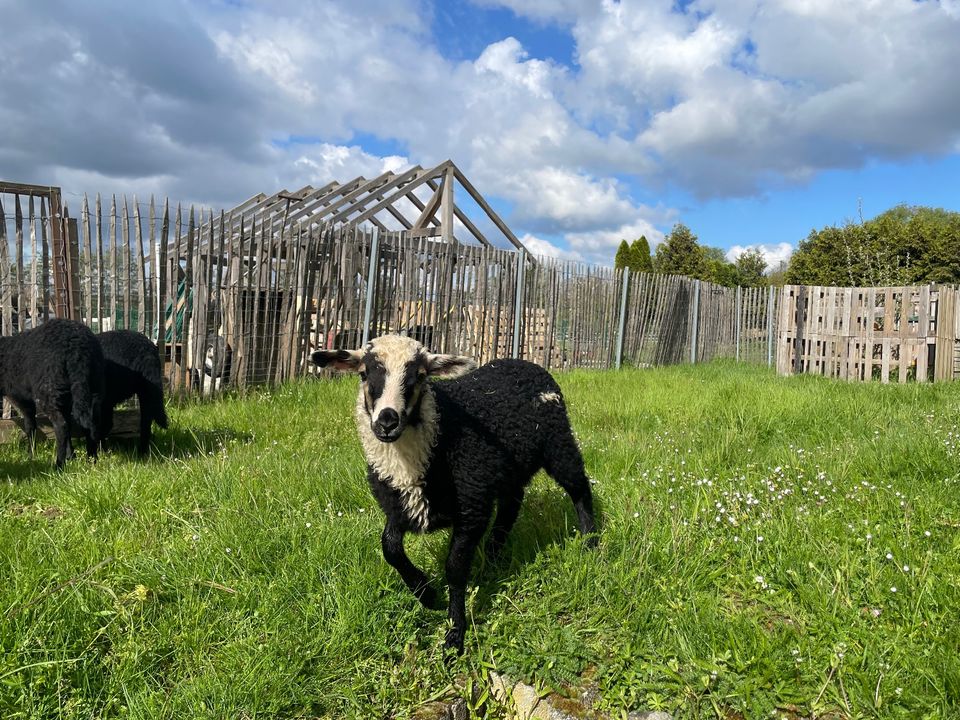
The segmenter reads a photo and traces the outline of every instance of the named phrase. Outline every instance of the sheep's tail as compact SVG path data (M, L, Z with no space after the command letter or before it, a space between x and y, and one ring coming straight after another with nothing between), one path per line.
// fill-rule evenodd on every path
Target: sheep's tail
M91 358L82 355L69 357L67 361L67 374L70 382L72 401L72 417L92 438L100 439L100 431L99 427L101 414L103 382L102 373L102 363L91 362Z

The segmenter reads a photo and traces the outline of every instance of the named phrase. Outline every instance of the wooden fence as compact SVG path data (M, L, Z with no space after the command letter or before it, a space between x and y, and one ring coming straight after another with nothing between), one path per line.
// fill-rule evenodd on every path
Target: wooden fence
M809 286L786 286L778 326L777 370L781 374L810 373L853 380L891 382L952 380L957 375L958 341L960 334L956 287L941 285L909 287L846 288Z
M272 217L239 217L126 198L82 198L76 220L63 204L25 193L24 186L0 187L0 320L4 334L22 331L50 317L75 317L98 331L128 327L145 333L159 344L170 392L209 394L223 387L276 383L315 371L308 354L319 347L358 347L364 339L391 331L413 335L436 351L466 353L482 362L499 357L524 357L552 369L652 366L725 357L770 364L787 342L782 323L792 310L779 310L779 288L727 288L683 277L632 273L501 249L444 242L408 233L379 232L350 225L283 224Z

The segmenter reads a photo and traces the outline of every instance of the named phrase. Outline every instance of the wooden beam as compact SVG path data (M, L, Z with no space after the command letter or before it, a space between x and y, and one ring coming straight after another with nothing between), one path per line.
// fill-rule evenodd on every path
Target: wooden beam
M48 197L53 193L60 195L61 191L60 187L28 184L0 180L0 193L4 193L38 197Z
M454 215L469 231L481 244L487 247L493 247L492 243L484 235L461 209L454 202ZM439 186L433 181L428 181L427 186L434 190Z
M413 225L413 229L417 229L424 228L428 222L434 221L439 225L439 221L436 218L436 212L441 203L442 195L442 183L441 186L436 188L430 199L426 204L422 206L421 213ZM411 199L416 196L410 194Z
M409 194L404 198L413 205L420 213L427 207L417 196L414 192ZM439 227L440 222L435 216L435 214L429 218L429 222L433 225ZM426 186L435 191L438 186L435 181L431 180L426 183Z
M376 177L361 184L352 191L344 195L338 200L329 204L324 206L319 212L312 213L308 218L311 223L318 222L330 214L335 212L345 205L352 207L361 196L368 195L374 191L379 189L390 181L396 176L391 172L386 172ZM406 174L411 174L416 171L411 170Z
M408 195L416 188L435 178L445 170L449 161L423 172L417 178L410 181L400 189L388 196L378 203L363 212L360 216L350 219L349 223L359 224L371 218L387 206ZM343 221L347 220L350 211L345 213L341 213L331 218L331 222ZM402 184L395 180L396 185Z
M394 176L390 182L377 187L377 197L381 197L398 187L410 182L424 171L418 165L401 174ZM358 211L363 211L369 202L375 199L373 193L363 198L329 218L329 222L335 224L339 222L362 222L355 220L349 220L349 216ZM385 199L378 202L375 206L378 210L363 219L368 219L388 205L392 203L392 200ZM393 193L390 198L394 197L397 193Z
M470 182L457 167L453 165L456 178L473 199L486 213L491 220L511 243L516 248L524 252L527 257L534 263L534 259L505 223Z
M445 242L454 243L453 211L454 201L454 173L452 165L445 169L440 189L441 193L441 199L440 206L442 237Z
M353 189L367 180L362 176L358 176L345 184L340 184L335 181L327 184L302 200L300 207L292 211L288 217L288 223L293 224L312 213L316 208L327 205L335 198Z
M442 237L442 228L438 227L422 227L420 228L413 228L407 231L407 236L413 238L428 237Z

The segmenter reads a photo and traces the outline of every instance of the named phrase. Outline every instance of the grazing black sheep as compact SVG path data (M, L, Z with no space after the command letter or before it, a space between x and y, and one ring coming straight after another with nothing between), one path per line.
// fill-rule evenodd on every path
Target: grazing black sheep
M587 536L595 532L591 491L583 460L572 432L559 386L544 369L522 360L496 360L474 371L475 362L465 357L431 354L415 339L393 335L376 338L361 351L328 350L312 353L314 364L359 372L362 381L354 415L368 464L368 483L387 519L381 540L384 557L398 572L415 596L429 608L436 598L425 574L411 562L402 547L405 532L423 533L453 527L445 569L449 590L448 614L452 624L444 645L462 653L466 625L465 595L471 562L496 506L496 518L486 545L487 557L497 557L517 517L526 486L537 471L544 468L570 496L577 512L580 531ZM426 383L427 376L457 378L443 383Z
M167 428L168 420L164 407L161 360L156 345L143 334L128 330L116 330L102 333L97 336L102 349L105 362L104 397L101 420L101 437L106 438L112 428L114 408L134 395L138 397L140 415L139 453L144 454L148 453L151 437L151 426L154 421L160 428Z
M32 457L36 430L36 418L38 411L48 417L53 427L56 439L56 467L60 470L73 453L70 431L71 417L86 433L88 454L95 458L97 454L104 368L102 351L93 333L79 322L55 319L17 335L0 338L0 394L5 396L19 409L24 421L24 428Z

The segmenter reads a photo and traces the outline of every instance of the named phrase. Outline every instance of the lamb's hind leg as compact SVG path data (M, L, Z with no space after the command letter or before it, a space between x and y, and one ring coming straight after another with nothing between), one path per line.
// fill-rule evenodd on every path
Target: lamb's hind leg
M415 566L406 554L403 544L403 531L398 525L388 522L381 536L382 553L387 562L397 570L404 582L421 603L428 608L434 608L436 601L436 592L429 584L428 578L419 568Z
M522 486L518 486L500 494L498 498L496 516L488 538L485 545L485 553L487 560L494 562L498 559L508 536L517 519L524 495L524 490Z
M597 542L592 496L589 479L586 473L582 456L571 431L568 431L556 441L548 452L544 465L547 472L569 495L577 513L580 532L587 537L586 543L592 548Z

